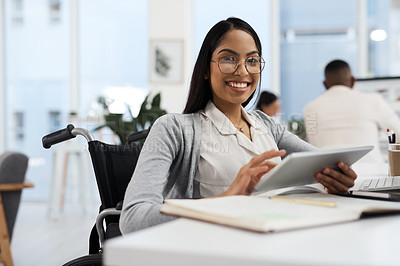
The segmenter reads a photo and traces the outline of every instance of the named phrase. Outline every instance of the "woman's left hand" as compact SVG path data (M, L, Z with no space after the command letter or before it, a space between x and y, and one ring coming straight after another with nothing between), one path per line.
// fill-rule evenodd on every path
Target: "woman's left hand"
M343 162L339 162L338 165L339 169L336 170L331 168L324 168L323 170L315 174L315 180L323 185L328 193L334 194L338 194L347 193L349 188L354 187L354 182L357 177L357 175L348 165Z

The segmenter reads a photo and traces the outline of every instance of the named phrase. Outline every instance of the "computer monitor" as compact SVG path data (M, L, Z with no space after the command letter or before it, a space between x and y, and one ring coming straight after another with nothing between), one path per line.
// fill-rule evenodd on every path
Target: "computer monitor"
M378 77L374 78L357 79L355 84L354 89L364 92L373 92L381 94L384 99L388 102L398 115L400 115L400 77Z

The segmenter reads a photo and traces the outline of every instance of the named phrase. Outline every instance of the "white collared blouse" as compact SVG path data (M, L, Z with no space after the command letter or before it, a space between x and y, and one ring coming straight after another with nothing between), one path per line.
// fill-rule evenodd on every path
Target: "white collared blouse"
M235 178L241 167L249 162L251 158L264 152L272 149L279 150L273 138L263 124L247 114L247 113L242 107L242 112L243 116L250 125L251 140L238 130L224 114L210 101L204 110L200 113L202 130L202 135L199 166L195 177L194 196L196 198L207 197L217 195L226 191ZM281 161L280 157L270 159L270 161L277 163Z

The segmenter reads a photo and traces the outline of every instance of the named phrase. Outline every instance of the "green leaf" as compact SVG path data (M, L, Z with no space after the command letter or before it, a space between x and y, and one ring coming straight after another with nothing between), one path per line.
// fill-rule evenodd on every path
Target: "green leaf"
M129 107L127 108L129 115L133 119L130 121L124 121L123 114L116 114L108 113L104 114L105 124L97 127L93 130L96 131L105 127L109 127L115 134L119 136L122 145L126 144L126 138L128 134L142 130L146 129L152 125L157 118L167 113L165 110L160 108L161 100L161 94L159 93L153 97L150 108L147 108L149 95L145 98L141 106L137 117L133 117L132 113ZM97 102L102 103L104 109L108 111L108 104L107 100L103 97L99 97Z
M151 107L154 108L159 108L160 106L161 101L161 97L160 93L159 93L155 95L152 101Z

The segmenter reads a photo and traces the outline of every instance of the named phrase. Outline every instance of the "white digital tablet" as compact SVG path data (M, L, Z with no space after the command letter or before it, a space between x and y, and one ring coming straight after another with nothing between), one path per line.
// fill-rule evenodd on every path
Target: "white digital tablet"
M358 147L340 149L303 152L296 152L291 154L284 158L281 162L265 175L262 178L255 188L253 192L256 195L267 191L286 187L299 186L315 183L314 175L326 167L337 169L338 168L337 164L340 160L350 165L351 165L357 161L374 148L372 146L364 146Z

